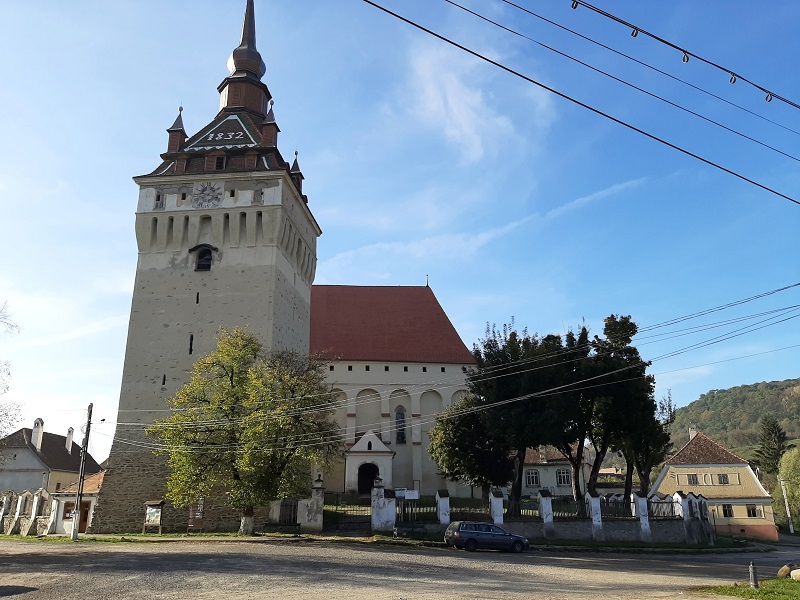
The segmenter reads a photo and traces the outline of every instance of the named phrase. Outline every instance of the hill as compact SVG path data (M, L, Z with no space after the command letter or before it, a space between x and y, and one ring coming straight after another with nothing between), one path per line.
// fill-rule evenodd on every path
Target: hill
M672 438L675 449L680 449L688 440L688 428L692 425L722 445L734 451L741 449L745 458L749 458L747 449L758 441L759 423L761 416L770 414L776 417L786 432L789 439L800 438L800 378L783 381L765 382L719 390L711 390L690 404L677 410L672 430Z

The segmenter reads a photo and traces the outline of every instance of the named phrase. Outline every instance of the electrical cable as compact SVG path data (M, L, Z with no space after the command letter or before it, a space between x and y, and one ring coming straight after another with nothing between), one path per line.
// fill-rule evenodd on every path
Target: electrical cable
M370 0L361 0L364 2L436 38L530 83L548 91L564 99L650 139L715 168L768 192L800 206L800 201L711 160L648 132L555 89L540 82L450 39L388 9Z
M637 35L641 33L649 37L682 53L684 63L688 62L690 57L694 58L725 73L731 78L733 82L740 80L747 83L766 94L766 101L769 102L773 99L779 100L795 108L800 108L800 105L758 84L734 71L702 57L683 48L642 28L628 22L583 0L571 0L573 8L581 5L631 29Z
M618 77L557 49L519 32L459 4L453 0L444 0L444 1L489 23L504 30L529 41L559 55L642 93L703 120L740 137L748 140L793 160L800 162L800 158L755 138L688 108Z
M753 111L714 93L680 78L605 44L539 14L515 3L509 0L499 0L506 4L548 23L618 55L654 71L671 79L694 89L758 118L797 135L800 135L800 131L798 131Z

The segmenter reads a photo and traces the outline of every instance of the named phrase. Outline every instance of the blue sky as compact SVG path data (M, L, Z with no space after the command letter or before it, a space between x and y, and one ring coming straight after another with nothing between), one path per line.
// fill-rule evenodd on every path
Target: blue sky
M319 242L317 284L423 285L427 279L468 347L484 335L487 322L502 324L511 318L534 333L562 333L585 322L598 334L607 314L629 314L644 327L798 282L798 206L619 126L430 37L358 1L256 0L258 45L268 67L265 79L275 98L281 150L287 159L298 149L312 209L324 232ZM5 141L0 148L1 251L0 300L6 300L21 332L0 339L0 358L11 361L14 381L4 399L22 405L22 427L42 416L46 430L59 433L81 425L88 402L95 403L94 457L105 458L113 435L136 258L133 222L137 191L131 177L155 169L180 104L188 132L194 133L215 116L227 57L237 44L245 0L113 3L87 0L80 3L10 3L3 8L4 34L0 40L0 122ZM489 25L440 0L385 0L383 4L543 83L786 194L800 197L798 162L603 77L541 47ZM777 0L766 10L743 0L655 3L597 0L598 6L800 104L796 64L800 4ZM800 323L795 319L652 364L659 397L670 391L680 406L711 389L798 376L800 348L781 349L800 343ZM800 136L606 51L500 2L463 0L466 5L533 38L795 156L800 156ZM527 8L799 132L800 112L729 76L656 42L566 0L518 0ZM669 329L709 323L800 304L800 288L793 289ZM742 325L659 341L641 336L642 356L654 359Z

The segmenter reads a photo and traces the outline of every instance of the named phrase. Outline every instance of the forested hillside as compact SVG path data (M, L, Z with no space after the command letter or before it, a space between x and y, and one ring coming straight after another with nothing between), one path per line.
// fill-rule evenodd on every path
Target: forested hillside
M692 425L722 445L732 450L741 449L756 443L759 429L758 422L763 415L771 414L778 420L790 439L800 438L800 378L781 381L765 382L719 390L711 390L692 403L677 410L672 430L672 440L676 451L688 441L688 428Z

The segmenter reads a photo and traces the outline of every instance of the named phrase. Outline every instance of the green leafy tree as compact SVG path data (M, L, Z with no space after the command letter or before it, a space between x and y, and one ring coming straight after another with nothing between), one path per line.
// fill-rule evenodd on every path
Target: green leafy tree
M513 459L506 437L491 429L486 412L474 396L469 396L450 406L437 418L436 423L429 431L430 443L428 451L443 476L454 481L481 488L484 501L488 501L490 487L495 486L506 486L513 477Z
M786 489L786 497L788 500L790 511L793 516L793 522L796 523L798 515L800 515L800 449L793 448L786 451L781 458L779 465L779 478L784 481Z
M217 348L194 364L190 381L169 400L175 413L147 429L164 445L160 453L167 456L170 473L167 483L167 497L175 506L186 506L213 493L224 493L227 505L241 510L241 533L252 534L254 508L272 500L307 493L310 486L312 463L324 469L342 452L337 423L333 419L335 397L325 380L322 364L310 357L290 352L265 353L259 341L241 328L219 330Z
M786 433L776 418L771 415L764 415L761 419L758 446L754 453L755 461L763 472L774 474L778 472L780 464L781 458L787 449L787 437Z
M596 492L597 480L602 463L609 450L620 450L626 460L626 491L631 489L636 454L647 440L639 440L639 427L649 422L657 410L653 398L654 378L645 373L650 363L643 360L638 351L631 343L638 330L630 316L611 315L604 320L604 338L596 336L592 344L594 352L591 369L599 382L593 393L597 395L592 427L589 437L594 449L594 457L587 487L589 492Z
M472 393L488 406L487 415L490 430L498 437L505 437L513 459L513 476L509 495L508 514L515 517L519 512L524 470L524 460L527 448L557 442L561 428L557 411L553 410L554 399L543 394L562 383L563 375L558 368L564 348L561 336L549 335L541 338L526 331L517 332L512 319L511 325L504 325L502 330L487 328L487 335L473 351L479 370L469 372L468 381Z

